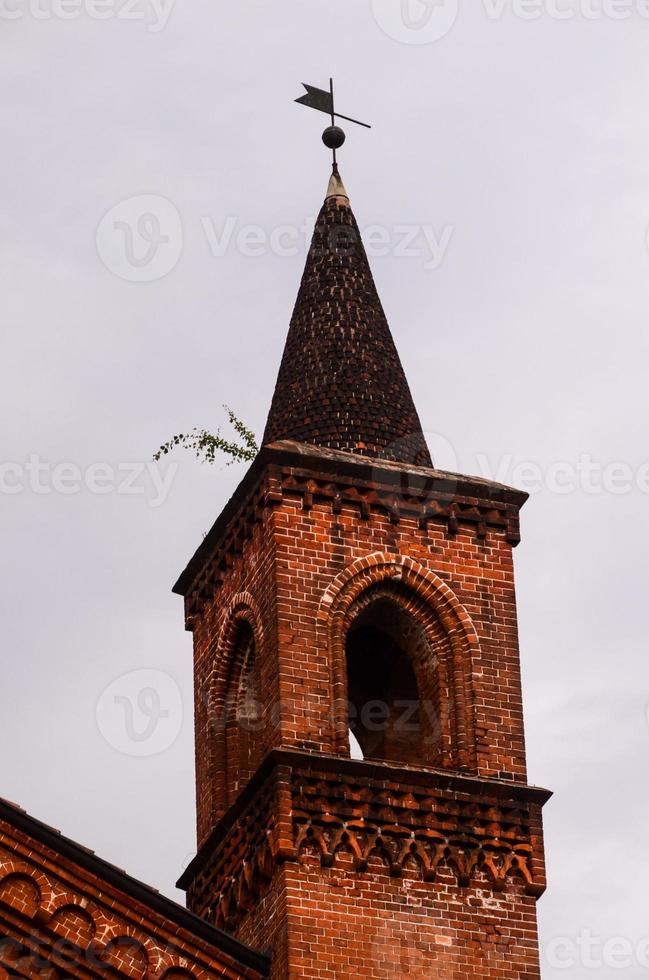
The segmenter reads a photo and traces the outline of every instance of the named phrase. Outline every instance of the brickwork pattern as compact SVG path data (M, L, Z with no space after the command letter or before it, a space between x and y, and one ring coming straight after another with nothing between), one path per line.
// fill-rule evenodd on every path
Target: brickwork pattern
M213 978L258 978L267 974L246 966L151 907L110 883L97 872L93 872L0 819L0 975L47 978L80 977L121 977L125 980L143 980L154 977L164 980L209 980Z
M416 977L437 980L540 980L535 904L545 887L541 808L549 794L527 786L512 548L520 541L519 511L527 496L497 483L434 470L413 401L373 280L359 231L341 182L334 180L318 218L291 322L260 454L174 587L185 599L185 624L194 634L198 853L179 882L195 912L253 945L273 948L273 980ZM350 726L367 758L351 761ZM367 711L377 704L384 716L379 733ZM255 733L240 731L243 718L256 721ZM406 730L402 707L415 722Z
M194 631L197 692L223 690L235 653L229 640L236 617L246 617L254 632L262 682L261 769L235 801L217 789L214 768L203 761L222 751L204 719L197 730L198 800L212 802L199 812L199 854L182 879L191 909L245 941L275 950L273 977L396 977L404 974L452 980L469 975L491 980L535 980L539 976L535 902L545 887L540 797L527 787L512 550L519 540L518 511L526 496L492 483L287 442L264 448L223 522L218 522L178 583L186 602L187 626ZM382 782L375 763L348 760L345 633L377 596L398 603L420 626L425 641L417 668L420 691L433 690L443 703L443 752ZM293 752L313 761L302 770L277 761L274 782L267 766L276 753ZM349 780L346 767L356 765L366 772ZM310 771L327 758L326 774Z
M228 742L232 748L233 739L227 737L237 675L232 662L235 651L232 644L238 621L250 624L254 635L256 667L260 688L265 694L262 716L254 728L258 761L277 742L279 719L271 707L279 702L279 681L272 651L276 645L274 590L274 542L265 523L260 521L250 525L251 538L230 553L220 573L219 602L207 604L204 615L192 621L194 632L194 694L197 832L200 845L242 788L238 762L228 757Z
M273 976L337 976L364 955L359 943L383 947L382 958L389 952L390 937L402 932L403 947L395 946L399 956L415 953L415 975L454 979L467 954L455 946L470 935L472 946L481 949L486 977L537 976L520 970L535 949L534 900L546 889L540 813L548 793L524 787L381 763L369 764L307 754L274 752L273 770L260 773L219 834L186 873L189 903L198 913L249 942L286 923L290 974L274 969ZM287 899L283 919L269 919L269 892L281 886ZM406 928L411 909L418 917L418 948ZM357 976L399 976L395 973L372 973L368 967ZM447 914L450 906L462 911L454 922ZM358 904L345 912L340 896ZM302 958L314 957L307 968Z
M289 926L290 978L313 978L319 980L339 980L343 977L361 977L367 980L400 980L403 976L426 980L540 980L535 899L525 894L519 883L512 883L506 891L494 894L487 881L478 879L460 890L450 869L439 874L434 891L420 879L416 870L408 868L401 878L387 878L381 867L371 866L366 876L352 875L352 857L345 854L336 868L323 869L314 855L298 865L287 865L287 894L292 913Z
M370 587L391 587L408 608L416 610L423 603L444 634L435 641L449 677L447 703L449 723L445 737L444 764L488 776L524 782L526 775L512 548L518 537L518 503L494 486L477 481L448 490L444 477L424 483L420 497L415 482L396 488L389 483L393 473L377 461L366 474L350 454L339 454L349 473L333 482L325 464L331 461L324 450L311 450L300 466L280 464L285 451L265 451L272 464L261 468L257 483L218 542L214 540L185 592L188 624L194 631L198 838L200 846L232 800L224 751L222 703L231 666L227 635L234 617L247 616L255 633L263 702L257 737L260 757L279 745L348 754L343 639L347 609Z
M356 221L346 198L329 196L320 210L291 322L263 441L266 444L287 439L410 463L432 465L410 390L375 286Z

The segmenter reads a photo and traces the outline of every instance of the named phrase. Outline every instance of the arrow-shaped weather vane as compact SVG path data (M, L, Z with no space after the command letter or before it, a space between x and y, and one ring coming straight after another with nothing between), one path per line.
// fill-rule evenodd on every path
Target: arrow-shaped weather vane
M307 93L294 101L300 104L324 112L331 116L331 125L325 129L322 138L326 146L333 151L333 169L337 172L336 150L342 146L346 137L344 132L336 123L336 117L362 126L366 128L372 128L369 124L364 123L335 111L333 80L330 78L330 86L328 91L303 83Z

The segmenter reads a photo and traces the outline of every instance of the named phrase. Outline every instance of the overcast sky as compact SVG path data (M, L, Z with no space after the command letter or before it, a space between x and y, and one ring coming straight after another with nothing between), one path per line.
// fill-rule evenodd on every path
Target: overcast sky
M303 81L322 86L334 74L340 111L373 123L371 131L350 126L340 165L359 224L369 237L375 277L437 464L530 488L516 560L530 780L556 791L544 814L550 889L539 905L546 977L646 977L649 964L646 906L648 721L647 632L649 450L647 444L649 281L649 6L641 0L462 0L401 7L397 0L217 3L207 0L0 0L2 85L2 295L5 348L1 363L2 456L3 754L0 794L179 900L173 884L194 850L191 640L171 585L243 474L242 467L206 467L179 451L158 471L148 468L157 445L177 431L221 424L226 402L261 435L306 252L306 232L322 201L330 162L319 140L325 117L293 104ZM160 692L160 702L128 700L149 687Z

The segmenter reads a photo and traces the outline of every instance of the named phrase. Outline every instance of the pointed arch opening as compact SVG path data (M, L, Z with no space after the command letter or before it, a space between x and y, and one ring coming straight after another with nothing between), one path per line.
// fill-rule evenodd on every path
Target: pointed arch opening
M226 750L227 795L229 804L233 802L254 773L261 760L259 730L262 717L260 684L255 635L249 619L240 617L235 623L231 641L232 645L232 656L230 676L226 701L227 720L225 732Z
M439 761L442 749L442 735L439 668L438 659L423 625L404 603L405 596L394 589L384 587L369 590L358 604L345 636L345 661L347 681L348 715L351 748L358 747L363 758L416 764L425 760L432 763Z
M475 771L475 740L472 673L481 669L479 640L471 619L453 591L437 574L410 557L378 552L355 560L336 577L322 597L317 619L331 657L333 712L332 745L335 751L352 756L404 763L414 763L469 772Z
M234 596L224 611L220 628L215 635L213 648L210 652L212 665L208 683L208 695L204 715L202 703L198 704L197 720L206 725L208 740L208 753L205 760L198 756L198 798L209 803L200 812L199 839L203 841L218 819L222 816L257 769L267 747L264 726L267 720L261 681L265 647L265 633L260 613L254 598L248 591Z

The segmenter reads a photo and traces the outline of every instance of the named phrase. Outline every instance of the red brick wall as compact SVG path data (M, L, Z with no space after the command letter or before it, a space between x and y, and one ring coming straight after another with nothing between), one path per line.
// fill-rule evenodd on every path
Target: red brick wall
M271 517L276 546L278 638L278 654L282 700L282 744L332 752L330 658L323 644L327 633L316 629L323 596L335 577L352 562L378 553L410 558L437 575L453 592L470 617L479 642L479 649L464 651L467 673L474 691L466 696L475 734L475 769L482 775L525 781L526 773L512 550L501 533L489 533L484 540L476 540L474 533L462 529L450 539L444 528L430 527L422 532L414 520L402 520L396 528L385 516L373 514L369 521L360 521L356 511L346 507L336 516L329 507L317 504L306 514L297 501L286 501ZM386 580L383 565L367 575L367 584Z
M253 537L244 543L241 554L233 556L231 566L214 600L208 604L194 626L194 679L197 834L199 847L233 800L235 787L239 779L238 766L231 758L228 766L224 723L228 720L228 700L232 693L230 688L231 658L234 651L224 640L230 626L234 626L239 616L252 610L250 619L255 635L255 652L260 690L265 693L262 718L255 730L258 746L259 760L278 740L278 716L274 707L279 702L276 658L275 563L275 544L267 521L256 525Z
M287 870L287 888L289 915L289 977L337 980L342 977L362 977L377 980L391 980L405 976L429 980L532 980L540 978L535 901L514 885L505 893L495 894L487 881L460 890L450 872L441 873L434 886L421 881L415 870L409 870L399 879L389 878L379 858L365 875L355 874L348 854L335 869L323 869L314 856ZM273 974L277 979L286 975L279 972Z
M260 951L272 950L272 977L285 978L289 976L289 954L288 939L289 917L289 898L286 887L285 868L280 868L275 875L268 891L261 896L251 911L244 919L237 931L237 937L243 942Z
M411 766L343 760L336 756L282 750L273 753L188 872L190 907L247 942L275 950L274 976L328 977L342 975L342 966L358 970L356 960L366 958L368 943L386 960L408 958L414 975L456 979L455 968L466 962L467 950L476 956L476 977L537 977L534 901L546 888L540 814L547 793L519 784L461 776ZM399 976L400 973L372 972L374 960L358 976Z
M255 633L263 713L256 740L260 760L275 748L349 757L344 635L373 590L380 590L415 619L430 641L430 662L415 665L420 696L439 700L441 717L433 754L403 760L513 787L525 787L526 773L512 550L518 539L518 510L525 496L484 482L413 473L405 480L395 463L359 467L351 457L301 446L302 460L286 462L286 452L269 447L239 498L239 510L203 545L202 566L186 586L188 621L195 635L196 733L199 861L215 846L211 871L202 871L200 889L191 885L193 872L189 869L190 906L254 945L275 948L274 977L400 976L409 975L453 980L469 976L507 980L539 977L534 902L543 889L541 828L537 817L528 853L534 852L538 876L526 891L518 880L481 881L482 864L475 864L477 880L452 873L453 848L449 844L448 868L423 879L406 866L399 878L376 856L376 867L346 867L343 855L334 869L305 850L293 853L277 827L290 816L275 814L267 832L273 839L273 870L253 873L260 823L248 842L231 826L224 841L206 842L214 824L235 801L245 779L227 752L228 738L210 723L226 692L236 653L229 639L238 617L245 617Z
M280 503L266 510L238 554L231 555L219 589L194 622L196 763L198 840L201 845L242 784L231 759L229 776L223 743L224 696L234 652L226 639L229 626L252 605L251 621L255 636L263 714L256 732L260 755L279 745L325 751L342 750L332 718L336 693L333 689L330 638L322 621L324 597L344 568L369 556L383 555L380 565L369 570L361 585L390 581L401 559L407 557L450 589L469 618L475 642L448 656L460 663L462 677L447 694L453 708L462 703L467 719L459 723L468 741L465 759L453 762L451 746L447 746L448 762L487 775L524 782L526 775L512 550L502 529L489 529L479 538L474 528L461 525L453 535L445 525L429 523L423 530L415 518L404 517L396 525L387 514L375 511L364 521L355 506L343 504L336 514L329 503L315 503L305 511L303 497L285 495ZM429 588L429 583L412 575L412 583L403 583L403 592ZM394 570L385 566L392 556L396 562ZM438 590L434 588L426 599L436 600Z
M41 842L42 826L33 822L35 837L0 817L0 976L19 975L28 977L119 976L127 980L143 980L154 975L162 978L181 977L261 980L262 972L238 962L236 958L174 921L165 911L147 904L129 892L129 882L123 874L124 891L115 882L121 875L114 868L107 868L111 881L101 875L104 864L85 851L80 858L93 866L92 870L71 858L67 841L49 828L45 828L48 837L61 839L66 855ZM31 823L27 816L3 803L3 810L23 828Z

